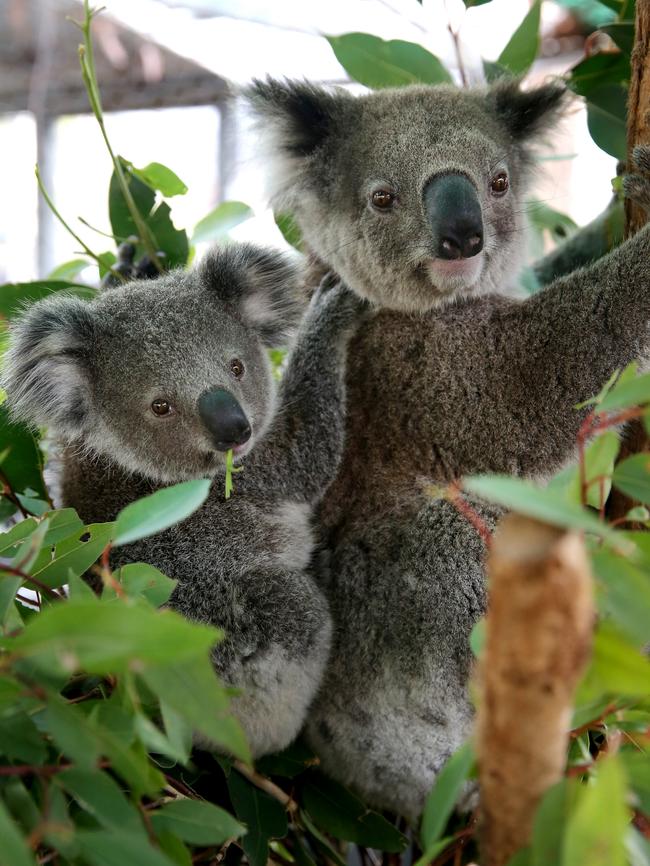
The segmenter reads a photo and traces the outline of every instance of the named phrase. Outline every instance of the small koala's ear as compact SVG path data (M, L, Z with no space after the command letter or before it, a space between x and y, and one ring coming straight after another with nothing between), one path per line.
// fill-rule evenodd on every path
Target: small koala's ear
M47 426L58 435L70 440L81 435L89 417L91 392L88 361L95 337L95 325L90 305L73 296L53 296L35 304L11 325L9 347L5 355L1 382L7 393L7 405L12 417L34 427Z
M306 159L320 147L334 131L336 118L353 97L341 89L330 90L305 82L268 80L255 80L242 93L252 112L258 128L260 148L264 153L272 186L269 191L273 199L286 192L300 183L302 170L305 166Z
M520 81L511 79L499 81L488 90L488 98L499 122L504 125L514 140L525 140L540 134L552 126L565 107L567 100L567 87L559 82L551 82L526 91L520 89Z
M300 259L289 254L247 243L241 243L211 250L199 265L199 280L223 301L233 308L244 324L257 332L265 344L270 347L284 346L292 336L307 306L307 297L304 287L304 267Z

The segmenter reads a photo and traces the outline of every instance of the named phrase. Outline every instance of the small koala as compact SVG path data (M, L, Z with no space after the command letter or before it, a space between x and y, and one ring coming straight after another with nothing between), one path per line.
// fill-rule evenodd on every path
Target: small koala
M450 500L431 493L470 473L504 473L543 478L575 456L576 435L585 414L573 407L598 391L613 371L647 351L650 313L650 230L649 226L597 262L556 279L541 292L524 300L508 297L525 255L525 204L536 144L557 118L565 100L564 87L551 82L525 92L512 80L477 89L417 85L354 96L341 89L326 89L305 82L254 81L245 94L258 122L259 141L267 143L272 203L293 212L310 252L376 308L349 345L346 449L341 466L318 511L328 550L317 575L327 594L336 630L325 682L308 715L307 734L326 771L354 788L371 803L416 820L441 766L472 729L472 709L466 687L473 663L468 636L486 605L483 540ZM638 174L626 187L639 198L648 197L647 150L636 154ZM493 527L500 510L473 502L486 524Z
M267 347L282 345L302 314L299 269L283 254L249 245L235 245L211 252L196 268L108 288L90 303L58 294L33 305L13 327L3 378L13 417L34 426L45 426L63 443L63 500L87 522L110 521L124 505L167 484L212 475L214 482L204 507L175 527L112 552L112 565L145 560L178 581L168 603L188 618L222 627L227 637L213 649L214 665L224 681L242 690L232 703L255 756L286 747L298 732L321 680L332 637L327 600L307 571L314 545L310 522L313 508L336 473L343 448L345 349L360 318L362 303L340 285L317 290L302 321L277 397ZM234 495L224 498L225 459L229 448L243 471L237 475Z

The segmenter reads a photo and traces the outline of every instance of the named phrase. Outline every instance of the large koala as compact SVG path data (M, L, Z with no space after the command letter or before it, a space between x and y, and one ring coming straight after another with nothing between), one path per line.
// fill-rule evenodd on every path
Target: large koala
M165 485L188 478L214 476L208 502L190 518L163 533L112 552L113 565L145 560L178 580L169 604L188 618L223 627L227 637L213 651L214 664L225 681L242 690L232 705L256 755L283 748L296 736L320 681L330 646L331 622L326 600L307 571L313 548L311 521L313 507L335 475L342 453L345 349L364 304L339 285L316 292L299 330L277 401L267 347L282 344L302 312L298 270L284 255L242 244L211 253L197 268L107 289L91 303L59 295L33 305L13 329L3 378L13 416L34 425L43 425L64 442L63 500L87 522L112 520L124 505ZM224 496L225 457L230 448L242 468L231 499Z
M431 492L468 473L497 472L540 477L557 469L574 454L576 434L584 416L574 405L598 391L611 372L637 357L646 346L650 308L650 248L648 227L597 263L557 280L537 295L521 300L507 296L523 260L526 196L535 143L563 107L563 87L551 83L526 92L510 81L487 89L462 90L447 86L413 86L355 96L302 83L254 82L246 95L270 148L272 201L293 210L310 250L376 309L350 344L347 379L349 408L345 456L319 512L329 554L319 573L336 623L333 649L323 687L309 715L307 733L327 772L354 786L370 802L416 819L440 767L469 733L472 713L466 690L472 661L467 637L486 604L483 540L450 501ZM493 508L473 503L489 527L499 515ZM647 198L647 183L637 178L628 185Z

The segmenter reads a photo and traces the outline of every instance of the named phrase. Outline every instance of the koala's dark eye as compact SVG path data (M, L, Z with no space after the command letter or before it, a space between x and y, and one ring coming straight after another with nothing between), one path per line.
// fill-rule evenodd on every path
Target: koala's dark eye
M242 361L236 358L231 360L230 365L230 369L235 378L240 378L244 373L244 366Z
M380 189L373 192L371 198L373 206L380 210L388 210L394 205L396 198L395 194L388 190Z
M159 417L163 417L171 415L174 411L172 405L167 400L161 399L155 399L151 405L151 409L154 414Z
M491 190L494 195L502 195L509 189L509 180L507 174L504 172L500 172L491 180Z

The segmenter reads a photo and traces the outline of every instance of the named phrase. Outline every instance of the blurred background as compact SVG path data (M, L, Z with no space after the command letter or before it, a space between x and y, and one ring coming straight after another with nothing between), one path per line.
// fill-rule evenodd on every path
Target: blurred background
M174 224L189 231L221 201L238 200L250 206L254 215L232 231L233 236L281 244L285 242L265 204L261 172L255 161L255 140L225 98L231 87L257 76L296 77L363 90L349 79L325 37L357 31L421 44L438 57L460 84L459 55L467 80L483 81L483 60L496 60L531 6L527 0L494 0L486 4L459 0L255 0L108 0L93 26L96 61L108 133L115 151L139 167L156 160L177 172L189 191L170 200ZM79 253L79 245L60 225L39 196L33 168L38 161L45 186L65 218L92 249L101 252L113 247L107 203L112 166L95 119L91 116L79 69L78 48L81 34L73 22L82 20L82 0L0 0L0 282L42 278ZM588 131L586 111L578 101L549 140L536 183L535 198L585 224L608 204L616 160L595 145ZM609 38L594 32L612 20L615 14L596 0L545 1L542 5L538 56L527 80L563 73L591 52L593 39Z

